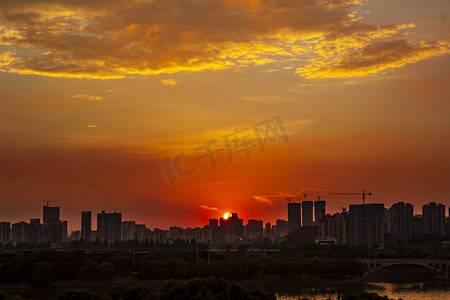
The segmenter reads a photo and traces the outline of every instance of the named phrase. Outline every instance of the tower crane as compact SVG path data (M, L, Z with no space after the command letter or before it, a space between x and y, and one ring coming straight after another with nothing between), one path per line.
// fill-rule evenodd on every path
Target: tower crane
M63 202L66 200L45 200L41 202L46 203L46 206L49 206L49 203L52 202Z
M324 196L319 195L315 197L318 198L318 201L321 201L321 198L324 198L325 196Z
M366 195L370 196L373 194L368 192L367 191L366 193L364 189L363 188L362 192L358 193L331 193L329 194L340 195L361 195L362 197L363 204L365 204L365 199Z
M306 194L306 193L302 195L302 197L288 197L285 199L288 200L290 202L291 200L298 199L303 199L301 198L303 197L305 201L307 200L307 196L311 195L310 193Z
M288 197L287 196L286 201L287 199L290 204L291 200L300 199L302 199L302 197Z

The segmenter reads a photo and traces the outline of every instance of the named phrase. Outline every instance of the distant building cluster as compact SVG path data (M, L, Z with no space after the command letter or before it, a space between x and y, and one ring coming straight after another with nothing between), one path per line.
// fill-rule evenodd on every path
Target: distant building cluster
M43 221L41 224L40 219L30 219L29 223L22 221L11 225L9 222L0 222L0 244L6 244L10 243L17 244L34 244L49 243L58 247L64 246L67 242L68 235L67 226L67 221L60 220L60 207L52 207L47 205L43 207Z
M138 224L134 221L122 221L122 214L114 211L97 213L97 227L95 231L92 227L92 211L81 211L81 230L73 231L68 236L67 221L60 221L60 207L43 206L43 223L38 219L31 219L30 223L22 222L11 224L7 222L0 222L0 244L50 244L56 248L66 247L67 243L76 241L86 245L95 242L110 244L127 241L147 241L170 242L178 240L193 240L211 245L218 245L224 243L232 243L240 241L254 241L265 239L275 240L288 235L288 222L284 220L277 220L275 224L265 223L261 220L249 220L246 226L238 216L237 213L232 213L228 218L212 219L202 228L184 228L173 226L166 230L156 228L152 230L143 224Z
M281 241L297 232L316 232L316 243L323 244L338 244L365 245L369 247L385 247L385 231L396 239L406 241L415 236L431 234L444 235L449 232L450 222L445 216L445 206L434 202L430 202L422 207L422 214L414 216L414 210L411 204L400 202L393 204L390 209L385 209L384 204L366 204L350 205L348 212L345 208L341 212L331 215L326 213L326 201L304 201L300 203L287 203L288 221L280 219L274 224L255 219L248 220L247 224L234 213L229 214L219 219L210 219L208 224L201 228L182 228L174 226L166 230L156 228L152 230L143 224L138 224L134 221L122 221L122 214L114 211L97 213L97 228L93 231L92 224L92 211L81 211L81 230L73 231L68 236L67 221L60 220L60 208L47 205L43 207L43 223L38 219L31 219L29 223L23 221L18 223L0 222L0 244L50 244L54 247L64 247L70 242L79 242L86 245L96 242L106 244L112 244L125 241L155 241L169 243L178 240L193 240L212 246L252 241L257 242L265 240L274 241Z
M350 205L348 213L346 210L332 215L328 214L323 217L319 223L319 243L326 243L346 244L355 245L366 245L369 247L384 247L385 242L384 235L386 231L395 239L406 241L415 236L429 235L432 234L442 236L450 232L450 219L446 219L445 214L445 205L431 202L422 207L422 214L414 214L413 204L398 202L393 205L388 209L384 209L384 204L372 204Z

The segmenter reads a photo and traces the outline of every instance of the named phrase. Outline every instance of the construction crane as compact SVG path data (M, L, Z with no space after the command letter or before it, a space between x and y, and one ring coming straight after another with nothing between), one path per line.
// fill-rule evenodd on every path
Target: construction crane
M289 204L292 198L292 200L298 199L302 199L302 197L288 197L285 199L288 200Z
M66 200L45 200L41 202L46 203L46 206L49 206L49 203L52 202L63 202Z
M306 202L307 198L307 196L312 194L309 194L311 193L307 194L306 193L302 195L302 197L287 197L286 200L288 200L290 203L291 198L292 200L295 199L301 199L303 197Z
M373 194L368 192L367 191L366 193L364 189L363 188L362 193L331 193L329 194L340 195L361 195L362 197L363 204L365 204L365 199L366 195L370 196Z

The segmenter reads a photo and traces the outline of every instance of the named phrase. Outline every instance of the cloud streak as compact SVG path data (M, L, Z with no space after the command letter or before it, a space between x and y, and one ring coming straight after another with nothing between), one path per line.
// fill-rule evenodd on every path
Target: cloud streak
M309 190L310 191L322 191L331 192L331 190L329 189L316 188L308 187L302 187L302 189L298 192L293 195L297 196L300 195L305 192Z
M163 79L162 78L161 83L165 85L169 85L174 86L178 84L178 82L176 80L172 79Z
M220 212L218 208L215 207L211 207L206 205L199 205L200 208L207 210Z
M266 196L252 196L254 199L260 202L266 203L272 206L273 208L274 206L274 205L272 201Z
M78 94L73 96L75 98L81 99L89 101L100 101L104 99L104 97L102 96L97 96L82 94Z
M358 77L382 72L431 57L448 53L448 43L437 41L423 45L408 44L400 49L413 48L404 55L395 55L395 60L390 61L367 57L372 48L376 48L373 54L382 47L374 42L396 36L414 26L410 24L375 26L361 22L351 11L355 5L362 5L362 1L352 0L337 0L332 2L319 0L303 1L279 0L246 1L242 0L183 0L164 1L160 0L126 1L86 1L23 0L19 1L1 1L0 6L0 45L4 50L0 54L0 70L13 73L75 78L83 77L108 79L165 73L190 72L205 70L218 70L251 66L270 65L269 70L296 68L298 74L306 78L339 77ZM362 56L369 60L366 66L357 63Z

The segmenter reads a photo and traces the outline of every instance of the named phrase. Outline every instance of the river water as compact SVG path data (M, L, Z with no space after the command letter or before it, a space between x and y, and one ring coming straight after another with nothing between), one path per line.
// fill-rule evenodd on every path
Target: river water
M450 299L450 282L435 281L425 282L401 283L397 283L377 281L378 282L367 282L364 286L358 287L353 286L333 288L313 288L315 287L304 288L294 291L278 291L276 294L278 300L319 299L336 299L338 294L347 293L359 293L363 291L374 292L382 296L387 296L391 298L397 299L401 298L405 300L429 300L427 299L445 300Z

